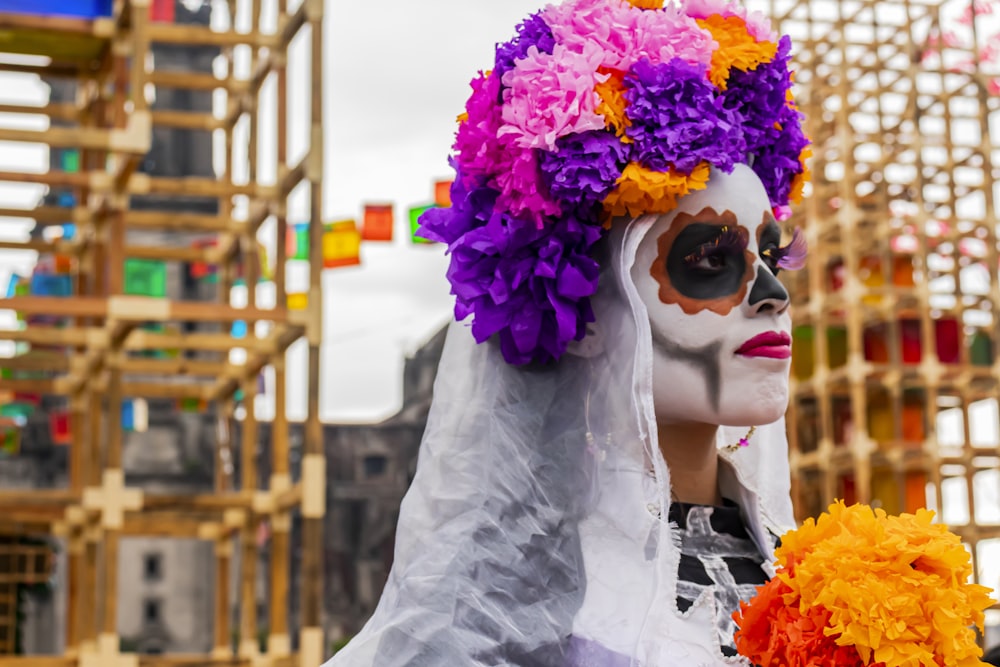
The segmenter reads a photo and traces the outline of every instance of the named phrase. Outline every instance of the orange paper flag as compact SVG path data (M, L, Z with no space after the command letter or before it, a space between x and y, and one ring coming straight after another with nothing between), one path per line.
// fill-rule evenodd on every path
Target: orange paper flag
M446 208L451 206L451 201L450 190L453 180L435 181L435 204L439 207Z
M362 234L362 239L366 241L393 241L394 213L392 204L366 204L364 210L364 222Z

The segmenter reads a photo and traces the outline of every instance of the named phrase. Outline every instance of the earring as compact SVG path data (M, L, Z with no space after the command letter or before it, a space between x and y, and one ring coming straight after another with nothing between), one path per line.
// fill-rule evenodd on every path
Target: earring
M723 449L728 452L734 452L749 446L749 441L755 432L756 428L755 426L751 426L747 434L736 443L728 445Z

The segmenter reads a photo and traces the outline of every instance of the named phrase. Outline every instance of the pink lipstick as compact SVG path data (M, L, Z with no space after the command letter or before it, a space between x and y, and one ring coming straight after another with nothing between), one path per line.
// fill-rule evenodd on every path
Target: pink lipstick
M772 331L760 334L748 340L737 350L736 354L749 357L759 357L777 359L788 359L791 355L791 340L788 333Z

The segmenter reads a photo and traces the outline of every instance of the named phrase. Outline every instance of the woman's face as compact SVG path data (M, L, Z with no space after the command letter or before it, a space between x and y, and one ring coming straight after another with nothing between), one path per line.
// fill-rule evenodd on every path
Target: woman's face
M657 418L667 422L697 422L736 426L764 425L780 419L787 406L791 350L789 296L776 277L775 252L781 244L781 236L762 183L749 167L739 164L730 175L713 169L707 188L681 198L676 209L658 218L640 243L632 271L633 280L648 312L653 337L653 390Z

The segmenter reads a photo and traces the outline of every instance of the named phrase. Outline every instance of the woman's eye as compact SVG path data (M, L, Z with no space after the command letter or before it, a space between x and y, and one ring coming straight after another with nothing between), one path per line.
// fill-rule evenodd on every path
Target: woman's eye
M727 260L725 252L719 252L717 247L713 246L710 250L700 249L686 258L686 262L690 268L701 271L710 272L717 272L723 269L727 266Z

